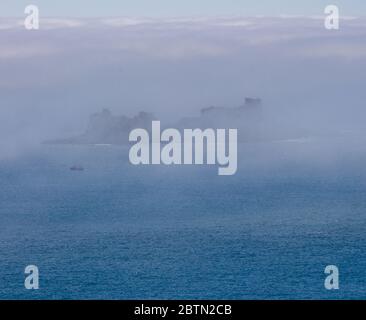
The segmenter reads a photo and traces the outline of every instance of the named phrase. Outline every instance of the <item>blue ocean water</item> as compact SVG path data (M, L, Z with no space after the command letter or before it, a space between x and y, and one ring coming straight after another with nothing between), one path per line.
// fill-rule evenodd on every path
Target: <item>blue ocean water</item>
M366 182L365 158L361 152L356 157L334 147L328 154L321 145L306 148L289 142L285 144L246 145L239 153L240 167L235 176L218 176L216 166L131 166L128 161L128 149L121 147L66 146L43 146L28 154L0 160L0 299L312 299L362 299L366 297ZM338 266L340 273L340 290L327 291L324 287L324 267L331 264ZM24 286L24 267L31 264L37 265L40 272L40 290L26 290ZM83 172L70 171L69 166L79 164L86 168Z

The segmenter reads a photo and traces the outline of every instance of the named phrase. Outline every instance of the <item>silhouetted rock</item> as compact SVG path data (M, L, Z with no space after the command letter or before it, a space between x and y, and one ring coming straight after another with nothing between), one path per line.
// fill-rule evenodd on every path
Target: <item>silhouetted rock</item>
M50 141L47 143L62 144L127 144L130 131L136 128L143 128L149 131L151 130L151 122L155 119L152 114L145 112L141 112L136 116L131 118L124 116L114 116L108 109L104 109L102 112L91 115L89 121L86 131L79 136L73 137L72 138Z
M262 121L262 103L261 99L253 98L245 98L245 102L241 106L235 107L222 107L212 106L201 109L199 117L184 118L178 122L178 129L191 128L198 128L202 129L209 128L229 128L238 129L239 138L241 141L246 140L256 140L261 139L260 125Z
M238 129L238 138L240 142L253 141L263 141L287 139L292 139L302 137L306 134L299 129L286 127L265 115L261 99L247 97L242 105L237 107L219 107L213 106L201 109L199 116L195 117L181 119L176 123L169 126L177 129L181 131L185 129L203 129L209 128L218 129ZM151 132L151 121L156 120L151 113L141 112L136 116L131 118L124 116L114 116L108 109L104 109L102 112L96 113L90 116L89 122L85 133L72 138L53 141L47 143L62 144L129 144L128 138L130 133L133 129L141 128ZM162 129L167 128L162 123Z

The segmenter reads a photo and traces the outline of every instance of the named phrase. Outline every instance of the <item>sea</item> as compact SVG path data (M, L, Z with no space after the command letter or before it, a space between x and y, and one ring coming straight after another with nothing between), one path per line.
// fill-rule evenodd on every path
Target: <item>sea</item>
M0 299L366 299L366 145L364 141L326 140L305 140L242 143L238 156L239 166L237 173L231 176L218 176L216 165L147 165L135 166L129 163L127 146L60 146L41 145L34 149L14 155L0 158ZM39 269L39 290L25 289L25 267L33 264ZM337 266L339 273L339 290L327 290L324 285L327 275L324 268L329 265ZM84 170L69 170L73 166L81 166Z

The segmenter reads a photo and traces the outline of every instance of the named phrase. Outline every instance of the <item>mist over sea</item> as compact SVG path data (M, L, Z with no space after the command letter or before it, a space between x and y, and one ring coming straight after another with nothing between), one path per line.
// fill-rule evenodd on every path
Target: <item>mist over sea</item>
M366 111L366 17L342 17L339 31L324 28L323 5L319 13L312 17L284 15L274 17L218 16L186 17L101 17L89 18L45 17L41 8L40 30L25 30L23 18L0 18L0 250L0 299L271 299L366 299ZM237 128L239 135L238 172L231 176L219 176L216 165L133 166L129 161L128 135L132 129L151 124L151 119L160 120L162 128ZM40 290L24 289L24 267L35 264L39 269ZM324 269L328 264L339 267L339 290L326 290ZM60 142L46 145L45 141Z
M269 299L312 299L365 298L366 271L366 172L364 168L366 149L363 139L350 138L285 141L241 144L239 148L239 168L236 175L218 177L216 166L133 166L128 162L128 147L88 146L42 146L15 159L0 161L0 267L2 274L0 285L0 298L13 299L55 298L72 299L173 299ZM324 289L324 266L336 264L340 270L340 290L328 291ZM24 267L30 264L38 265L40 272L40 290L24 290ZM70 165L79 164L85 168L83 172L69 171Z

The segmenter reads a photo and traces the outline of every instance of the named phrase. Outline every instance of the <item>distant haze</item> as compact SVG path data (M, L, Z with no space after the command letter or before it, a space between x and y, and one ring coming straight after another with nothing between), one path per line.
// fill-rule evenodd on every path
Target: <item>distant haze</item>
M140 111L152 112L162 121L175 121L182 117L197 116L201 108L212 106L236 107L242 104L246 96L259 97L263 100L265 115L279 123L318 130L331 131L363 130L365 121L366 81L366 18L349 18L341 21L341 30L328 32L323 26L323 19L287 17L277 18L257 18L229 17L213 18L197 17L164 19L142 18L59 19L44 19L40 21L41 29L37 31L28 31L23 28L21 19L0 19L0 87L1 107L0 146L3 155L39 144L43 140L74 135L84 131L90 114L108 108L115 114L135 115Z

